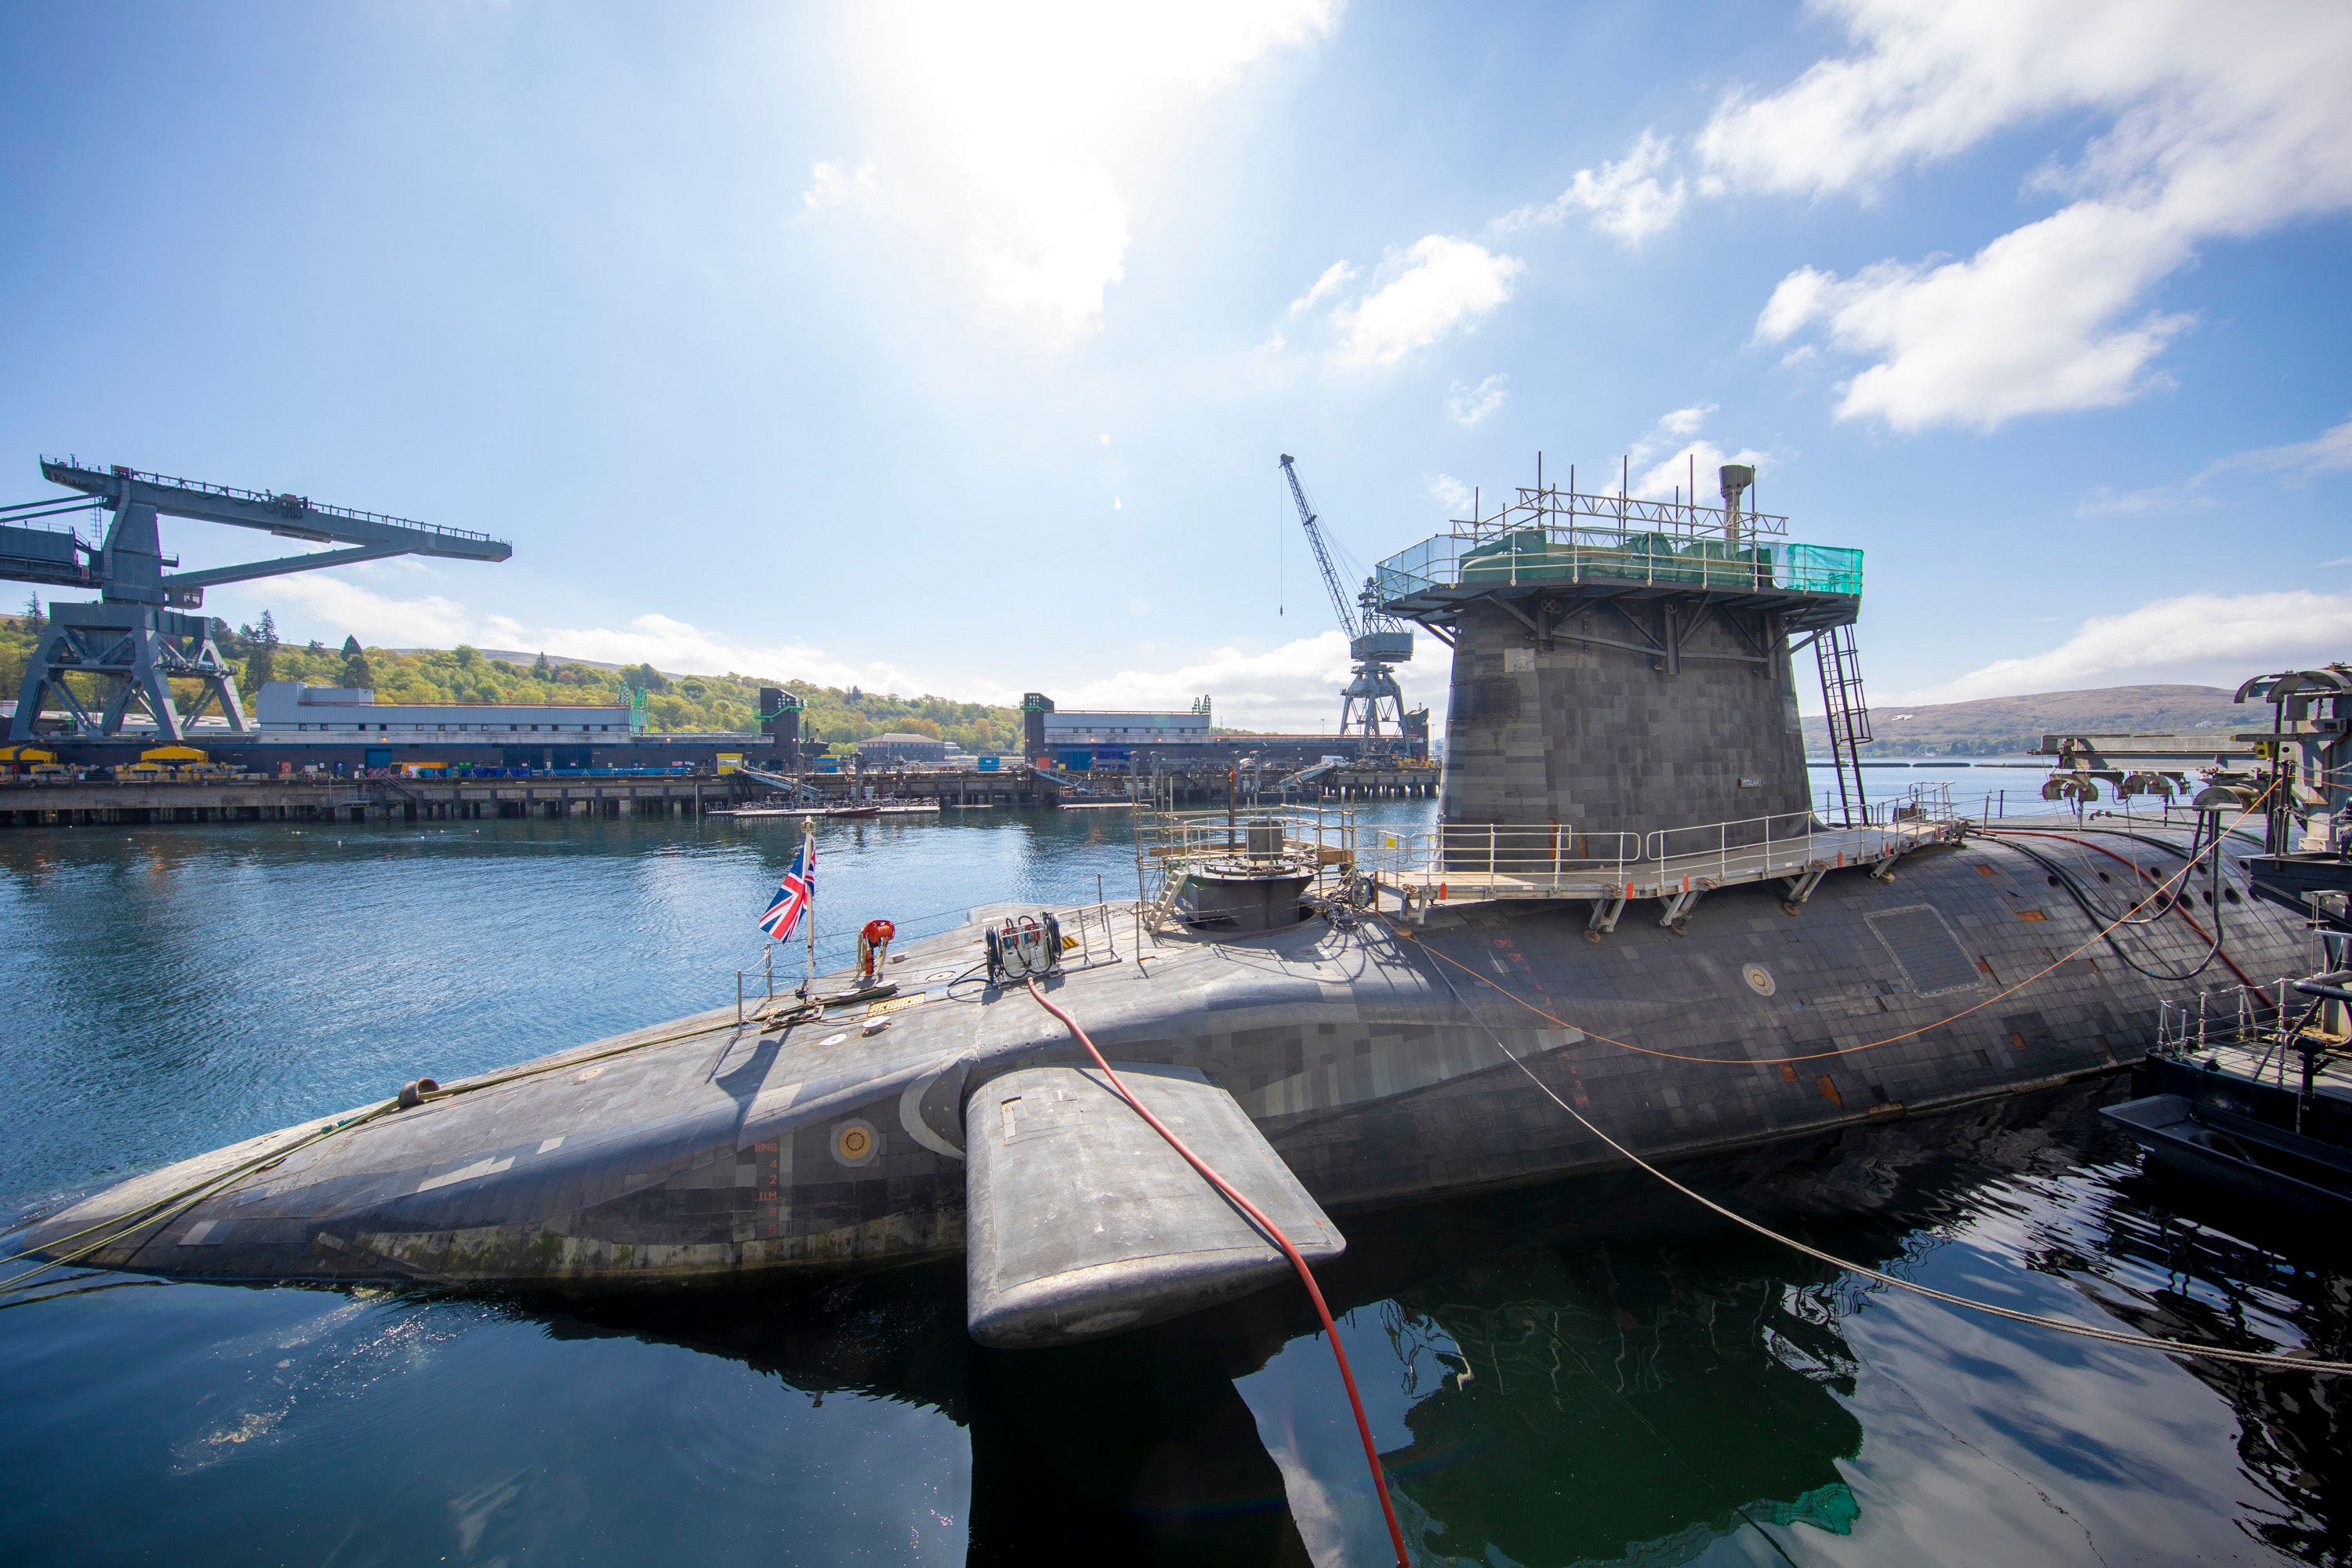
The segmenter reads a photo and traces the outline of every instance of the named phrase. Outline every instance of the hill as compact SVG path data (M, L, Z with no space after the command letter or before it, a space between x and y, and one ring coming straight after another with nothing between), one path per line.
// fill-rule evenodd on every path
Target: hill
M1983 756L2032 752L2045 733L2063 731L2128 732L2231 731L2255 726L2255 714L2232 701L2230 689L2191 685L2148 685L2032 694L1932 705L1873 705L1870 715L1874 740L1862 750L1865 756ZM1825 721L1815 716L1803 721L1808 752L1818 755L1827 748Z
M265 677L324 685L373 684L382 700L396 702L620 702L631 686L647 689L649 720L656 731L750 732L757 728L758 687L777 684L797 692L806 704L804 720L826 743L855 741L885 731L909 731L950 740L976 753L1017 747L1021 720L1016 710L924 696L911 698L744 674L688 675L508 650L364 648L356 670L341 648L278 643L268 627L232 627L215 622L215 641L241 670L239 687L248 700ZM1871 710L1874 738L1865 756L1984 756L2031 752L2045 733L2062 731L2118 732L2230 731L2255 724L2254 716L2224 689L2185 685L2146 685L2023 695L1935 705L1880 705ZM37 629L29 616L0 617L0 695L16 691ZM1825 723L1817 717L1804 720L1805 745L1813 755L1826 749Z
M657 731L755 731L759 687L771 684L795 691L806 704L803 721L826 743L851 742L886 731L915 732L951 741L978 754L1017 748L1022 726L1017 710L927 696L904 697L752 675L671 675L645 665L626 667L511 652L494 655L465 645L454 649L362 648L356 664L342 648L278 642L266 627L231 627L216 620L213 634L225 657L240 667L239 691L248 703L265 678L319 685L371 685L386 702L583 703L621 702L631 686L646 689L649 723ZM18 690L38 625L27 616L0 617L0 693ZM194 684L175 683L175 694L184 703L197 695Z

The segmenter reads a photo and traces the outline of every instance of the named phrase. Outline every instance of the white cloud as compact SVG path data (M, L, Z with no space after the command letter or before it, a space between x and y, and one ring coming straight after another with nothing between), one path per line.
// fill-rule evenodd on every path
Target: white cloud
M2200 483L2219 473L2235 469L2255 469L2304 475L2352 469L2352 418L2348 418L2310 440L2255 449L2226 457L2210 465L2192 481Z
M2074 508L2074 516L2085 519L2111 516L2139 516L2167 513L2188 509L2205 509L2216 504L2212 499L2177 486L2158 486L2122 491L2107 485L2095 486Z
M2309 440L2251 449L2217 458L2184 483L2119 491L2109 485L2095 486L2074 509L2076 517L2135 515L2206 509L2220 503L2202 489L2214 479L2235 471L2266 472L2302 477L2352 469L2352 419L2347 419Z
M2302 217L2352 207L2352 118L2341 110L2342 82L2352 73L2352 10L2328 0L2227 6L2206 0L2055 0L2000 6L1952 6L1935 0L1826 0L1855 42L1851 54L1819 63L1778 94L1727 99L1695 143L1716 180L1729 187L1810 195L1874 193L1898 173L1957 155L2007 130L2089 112L2106 127L2072 165L2047 164L2029 184L2075 198L2059 212L2002 236L1966 259L1931 263L1882 262L1844 279L1809 267L1786 278L1759 319L1758 337L1772 342L1817 325L1835 348L1873 361L1846 384L1836 412L1910 430L1938 424L1990 428L2023 415L2111 405L2164 384L2152 363L2187 319L2150 310L2147 298L2204 242L2257 235Z
M1458 381L1452 384L1445 404L1447 416L1463 427L1474 426L1499 409L1507 398L1507 375L1497 374L1485 378L1474 387L1466 387Z
M1350 676L1345 636L1335 629L1257 652L1223 647L1174 669L1127 670L1056 689L1051 695L1063 709L1122 710L1170 710L1184 708L1203 692L1212 695L1217 722L1236 727L1306 732L1336 732L1342 692ZM1401 680L1414 675L1414 666L1399 670Z
M2200 594L2157 601L2121 615L2089 618L2071 638L2047 653L1994 661L1944 685L1906 694L1904 702L1956 701L1982 697L2128 684L2188 682L2233 686L2253 674L2342 659L2352 647L2352 595L2298 591L2229 595Z
M877 188L875 166L871 160L862 162L853 170L837 162L819 162L813 164L810 186L801 195L805 209L813 211L852 205L874 197Z
M1701 428L1706 416L1717 411L1717 405L1713 404L1700 404L1672 411L1662 416L1658 422L1659 430L1669 436L1690 436Z
M1726 464L1741 464L1761 468L1769 455L1757 449L1744 447L1729 454L1712 441L1702 439L1685 444L1646 468L1633 473L1631 495L1648 500L1679 499L1685 503L1719 504L1719 468Z
M1472 488L1452 476L1440 473L1430 477L1425 483L1425 493L1429 498L1448 509L1450 513L1465 513L1474 501Z
M1609 465L1602 471L1609 477L1593 493L1613 496L1624 489L1633 497L1648 500L1679 500L1714 505L1717 500L1718 468L1726 463L1739 463L1762 468L1773 455L1748 447L1728 453L1711 439L1692 439L1718 405L1703 402L1667 412L1628 447L1620 463Z
M1633 247L1671 226L1685 205L1686 183L1679 174L1666 184L1657 177L1672 153L1673 141L1645 130L1622 160L1603 163L1599 171L1579 169L1565 192L1549 203L1517 209L1496 221L1496 232L1510 233L1533 226L1558 226L1575 210L1591 214L1594 226Z
M1314 306L1358 276L1358 269L1344 260L1334 263L1326 269L1305 293L1292 301L1288 309L1289 313L1297 314Z
M1473 241L1431 234L1381 267L1380 287L1355 302L1334 310L1333 320L1346 336L1338 352L1340 363L1358 365L1389 363L1458 331L1468 330L1511 297L1513 281L1525 267L1517 258L1490 252Z
M915 694L927 689L915 675L887 663L851 663L802 645L745 643L656 613L638 616L623 627L528 626L508 616L478 616L460 602L436 594L404 597L382 592L335 573L310 573L271 581L266 590L273 604L291 609L282 618L293 637L295 626L316 628L321 640L332 644L352 634L370 646L404 647L471 646L548 652L551 656L614 663L649 662L670 672L716 674L731 671Z
M853 10L860 75L880 107L876 160L899 224L940 238L971 268L990 303L1057 341L1087 330L1101 316L1106 290L1123 279L1132 225L1126 173L1167 157L1184 142L1168 123L1201 100L1230 88L1254 62L1327 37L1337 23L1338 0L1213 0L1115 6L1045 0L1012 6L872 5Z
M290 602L307 614L308 622L335 629L336 637L357 636L365 645L403 647L444 647L467 640L477 634L478 620L460 602L435 594L404 597L383 594L338 574L307 571L270 581L266 591L274 602ZM298 617L287 616L289 626Z
M2018 416L2116 405L2163 382L2147 368L2166 342L2189 323L2186 315L2149 314L2125 324L2117 320L2147 289L2187 256L2186 245L2154 233L2148 214L2087 201L2000 237L1969 259L1930 266L1880 262L1844 280L1808 268L1784 278L1758 319L1758 337L1777 342L1818 322L1833 347L1877 361L1845 383L1837 417L1877 417L1897 430L1956 424L1990 430Z

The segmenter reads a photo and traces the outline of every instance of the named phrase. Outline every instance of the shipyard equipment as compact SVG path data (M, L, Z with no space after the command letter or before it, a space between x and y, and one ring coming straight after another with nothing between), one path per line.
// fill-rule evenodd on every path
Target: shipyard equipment
M511 545L481 533L314 503L305 497L195 482L112 466L103 469L43 458L41 474L48 481L82 494L0 508L0 577L55 587L100 591L97 602L52 603L47 631L28 659L9 739L28 740L47 701L58 701L81 733L117 736L134 708L146 713L159 739L176 742L197 718L215 705L231 732L247 729L232 668L224 661L199 608L206 587L406 554L493 562L509 559ZM338 548L202 570L174 572L178 559L163 554L158 519L166 516L230 525ZM182 713L170 689L173 679L194 680L203 689L193 708ZM77 674L93 678L100 690L94 712L66 678ZM77 510L89 514L89 537L55 521Z
M1284 453L1279 461L1341 629L1349 636L1353 671L1344 694L1339 735L1360 734L1365 751L1376 750L1383 741L1382 720L1391 721L1390 731L1402 742L1406 726L1401 689L1392 674L1393 665L1412 659L1412 637L1402 622L1384 613L1376 604L1370 577L1351 602L1334 564L1328 544L1295 468L1295 458Z
M2223 831L2062 825L2069 851L2102 857L2115 881L2072 875L2048 824L1974 824L1927 789L1880 822L1829 827L1811 811L1790 645L1853 623L1862 604L1862 552L1788 540L1785 519L1549 489L1539 480L1517 504L1380 561L1377 605L1447 640L1454 664L1441 818L1425 832L1308 806L1137 813L1134 925L1104 901L1047 912L986 905L952 929L905 939L904 985L720 1009L493 1071L387 1098L136 1176L42 1216L12 1248L32 1258L198 1279L591 1289L731 1284L786 1272L884 1267L966 1253L967 1328L991 1345L1046 1345L1111 1332L1217 1301L1345 1246L1330 1215L1394 1203L1701 1159L1844 1168L1886 1122L2043 1089L2122 1066L2165 999L2216 965L2245 976L2287 973L2309 940L2302 917L2247 892L2248 841ZM2334 706L2275 722L2273 734L2336 742Z

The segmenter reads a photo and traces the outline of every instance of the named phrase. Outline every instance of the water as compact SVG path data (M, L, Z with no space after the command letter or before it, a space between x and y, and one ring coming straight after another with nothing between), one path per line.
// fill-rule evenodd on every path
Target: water
M577 1303L404 1292L220 1288L88 1275L67 1295L0 1309L0 1536L13 1563L531 1563L1142 1561L1214 1563L1381 1562L1381 1532L1328 1352L1289 1290L1157 1332L1055 1352L981 1352L962 1334L959 1267L730 1295ZM2352 1475L2329 1387L2306 1377L2199 1368L1950 1310L1823 1269L1633 1186L1588 1184L1349 1222L1350 1253L1327 1282L1422 1560L1459 1563L2352 1562ZM450 1077L729 1000L793 838L780 825L575 821L343 827L149 827L0 834L0 921L16 999L0 1025L0 1212L383 1093L420 1071ZM2352 1353L2352 1284L2333 1260L2241 1234L2149 1182L2092 1112L2115 1085L1875 1131L1770 1181L1720 1177L1715 1189L1843 1253L1929 1283L2061 1316L2216 1342ZM829 930L884 913L908 929L976 902L1131 897L1134 870L1123 816L993 812L825 827L818 859ZM1379 809L1416 822L1427 802Z

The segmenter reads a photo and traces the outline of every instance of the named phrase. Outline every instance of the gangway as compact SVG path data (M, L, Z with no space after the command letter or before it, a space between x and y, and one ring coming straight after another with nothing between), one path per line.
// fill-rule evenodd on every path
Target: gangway
M45 702L55 696L84 734L118 735L134 705L145 712L159 741L179 742L189 725L215 703L232 733L247 731L232 668L222 658L198 609L205 587L406 554L490 562L508 560L512 546L485 534L373 512L321 505L298 495L215 485L111 466L102 469L44 457L39 465L46 480L82 494L0 508L0 577L58 587L99 590L98 602L52 603L47 631L28 659L9 739L31 740ZM163 515L223 524L339 548L202 570L173 571L179 560L163 554L158 520ZM103 691L96 717L66 678L78 674L95 678ZM173 679L194 680L204 688L194 707L183 715L170 689ZM91 538L49 521L77 510L92 514ZM114 514L101 531L95 523L99 510Z
M822 804L824 798L821 791L804 781L787 775L740 764L733 770L738 774L784 795L789 800L810 804Z
M1335 756L1327 757L1295 773L1278 782L1276 787L1278 791L1286 792L1292 788L1302 787L1321 778L1330 773L1346 766L1351 759Z

